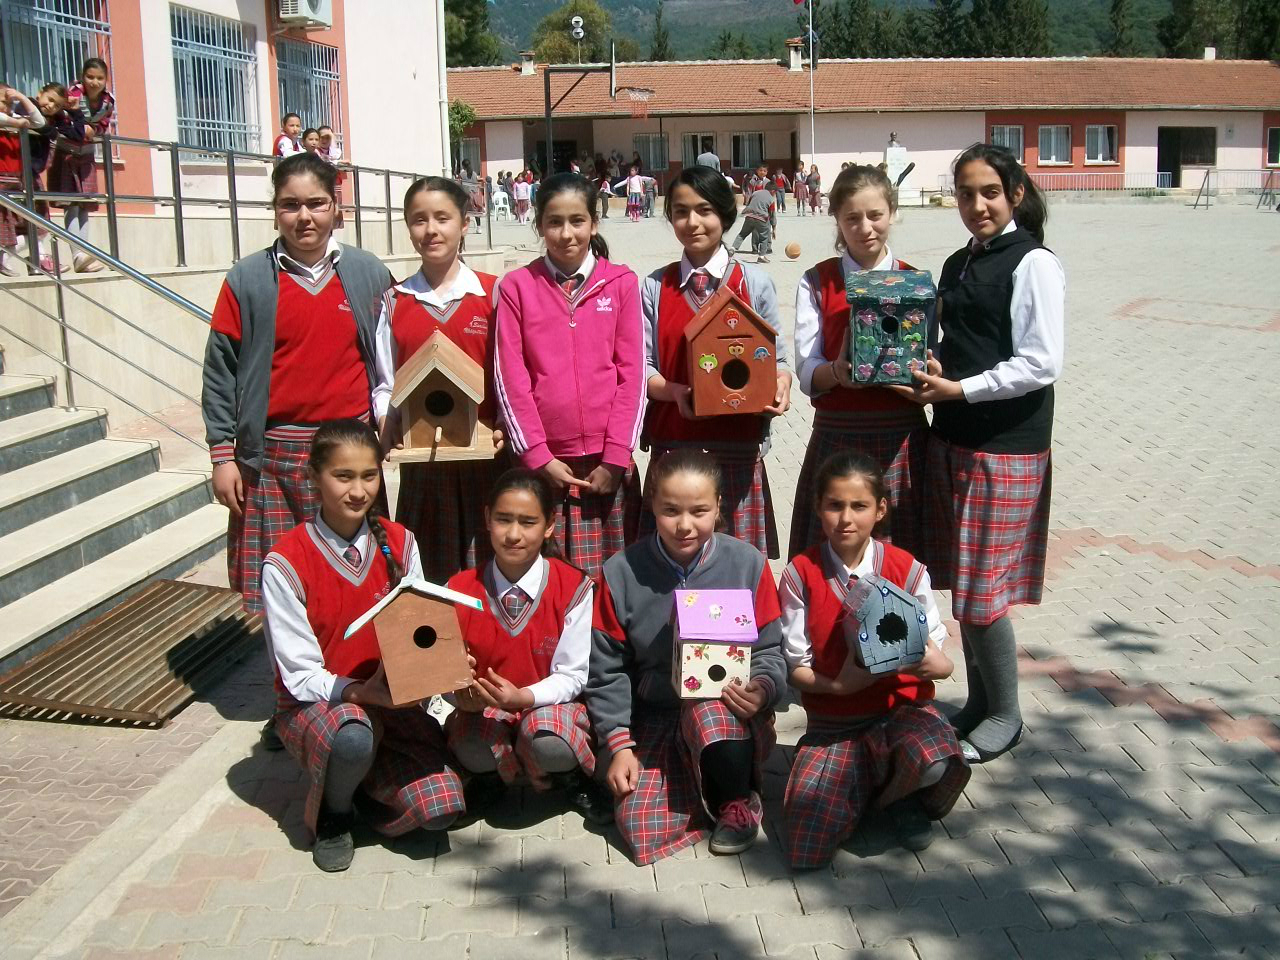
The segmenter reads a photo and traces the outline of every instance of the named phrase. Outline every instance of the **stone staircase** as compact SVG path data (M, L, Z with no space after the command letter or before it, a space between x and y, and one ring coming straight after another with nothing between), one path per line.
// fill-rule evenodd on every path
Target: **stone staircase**
M22 662L156 578L180 576L223 548L228 512L212 500L208 472L159 469L159 444L149 440L107 439L105 412L86 408L71 410L54 407L54 381L45 376L0 375L0 625L0 673Z

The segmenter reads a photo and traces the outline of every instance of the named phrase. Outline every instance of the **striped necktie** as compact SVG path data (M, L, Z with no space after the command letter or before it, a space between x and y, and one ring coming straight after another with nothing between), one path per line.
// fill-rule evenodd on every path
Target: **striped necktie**
M529 605L529 598L520 586L512 586L501 598L502 607L509 621L513 623L519 620Z
M360 553L357 547L353 544L349 544L343 552L342 557L348 564L354 568L359 568L361 561Z
M567 277L557 273L557 281L567 299L571 300L581 281L580 275L576 274Z
M700 271L693 274L691 280L691 290L692 296L696 303L700 305L708 299L711 289L711 278L709 274Z

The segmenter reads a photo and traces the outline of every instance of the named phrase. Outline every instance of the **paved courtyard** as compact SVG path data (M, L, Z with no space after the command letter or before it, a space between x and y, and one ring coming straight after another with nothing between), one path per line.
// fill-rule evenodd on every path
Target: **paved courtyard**
M778 714L780 745L768 764L766 837L741 857L712 858L704 845L650 867L632 865L614 832L597 832L531 794L516 797L494 818L460 831L387 843L363 835L351 872L327 876L313 869L302 832L300 771L288 756L257 751L257 731L271 704L265 655L250 659L205 703L194 704L166 730L145 732L0 719L0 953L6 958L397 958L751 958L1127 958L1280 957L1280 650L1273 633L1280 616L1280 386L1271 368L1280 343L1280 217L1237 205L1203 210L1140 203L1054 205L1048 234L1068 273L1068 366L1058 393L1051 554L1045 603L1016 611L1028 736L1009 758L976 769L967 791L923 854L896 849L883 823L872 817L827 870L795 875L784 864L776 824L792 748L805 723L796 705ZM956 212L910 209L892 236L896 254L934 272L965 237ZM797 391L795 407L777 427L769 467L783 544L811 414ZM783 217L778 243L801 242L801 260L772 262L789 336L799 271L831 247L832 221ZM615 258L647 271L673 258L678 249L665 222L606 222ZM500 224L495 239L532 246L529 228ZM941 700L963 702L963 680L940 684Z

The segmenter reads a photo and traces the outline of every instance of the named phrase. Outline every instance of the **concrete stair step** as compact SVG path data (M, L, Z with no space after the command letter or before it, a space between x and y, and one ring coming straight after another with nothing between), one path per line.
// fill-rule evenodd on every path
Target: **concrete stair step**
M0 537L0 604L10 603L212 502L207 475L194 472L155 472Z
M5 536L27 524L31 524L156 471L159 465L159 444L153 441L102 439L0 475L0 536Z
M91 408L68 410L60 408L48 408L25 414L6 420L0 420L0 474L11 472L39 461L104 438L106 431L105 411Z
M19 664L103 612L152 579L176 577L223 548L228 516L225 507L212 503L174 521L101 558L0 608L0 621L7 627L0 637L0 673Z
M55 380L50 377L15 375L0 375L0 420L5 420L53 407Z

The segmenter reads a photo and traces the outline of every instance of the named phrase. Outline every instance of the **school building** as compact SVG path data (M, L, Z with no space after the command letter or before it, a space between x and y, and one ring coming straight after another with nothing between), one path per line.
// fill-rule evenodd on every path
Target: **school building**
M647 170L673 174L707 148L714 149L726 170L737 176L761 163L793 172L799 163L816 163L828 187L844 162L879 163L893 133L916 167L902 185L905 197L944 186L955 155L973 142L987 140L1012 147L1041 185L1051 189L1131 189L1198 186L1207 167L1254 187L1280 164L1280 65L1268 62L1216 60L1208 49L1203 60L1087 58L990 59L821 60L812 77L800 41L788 41L787 59L618 64L619 97L610 100L607 74L551 74L555 167L562 170L571 156L638 152ZM519 65L448 70L450 97L468 102L479 116L461 148L489 174L522 168L546 153L543 68L527 55ZM635 118L629 87L648 97L646 119ZM812 135L809 110L812 78L814 114Z

